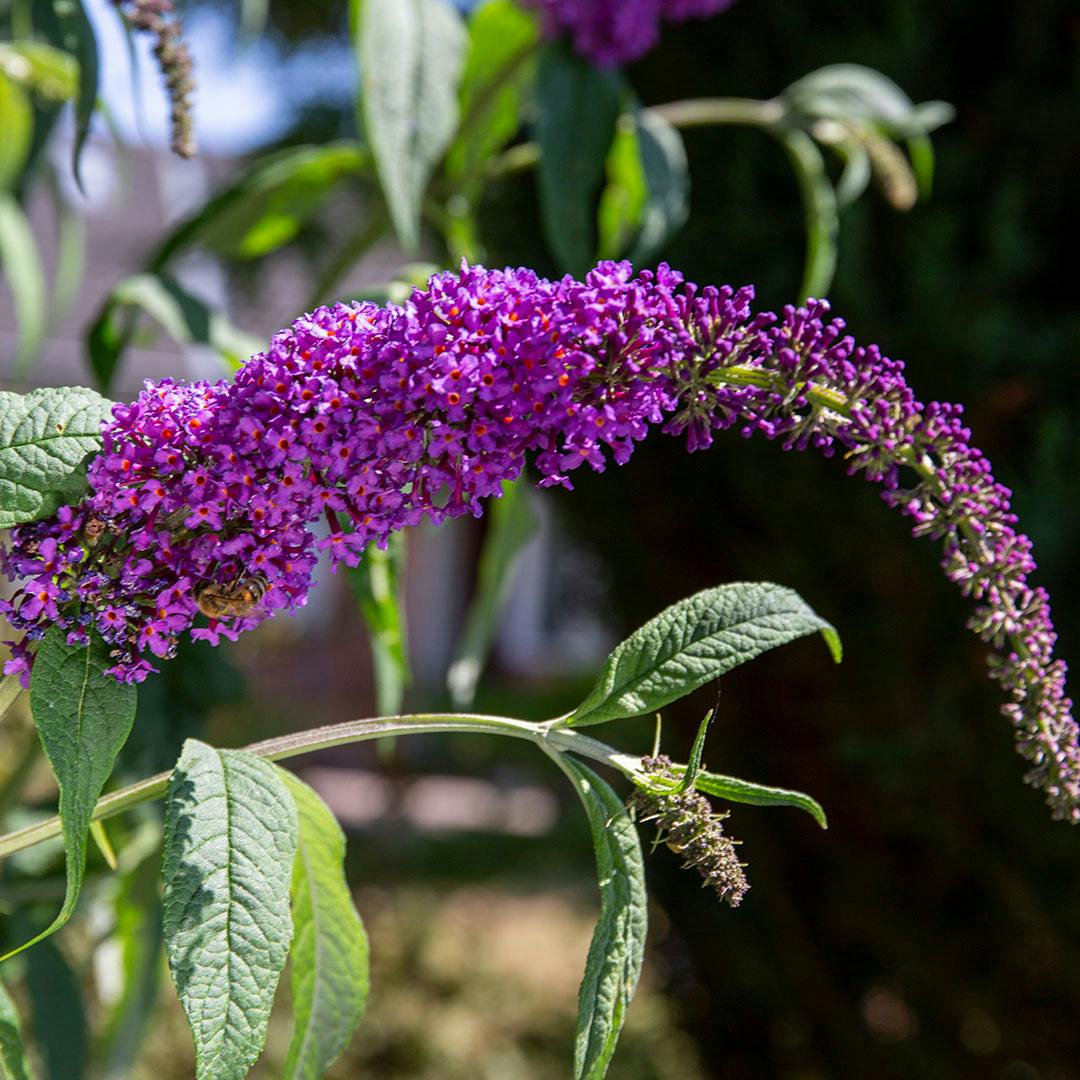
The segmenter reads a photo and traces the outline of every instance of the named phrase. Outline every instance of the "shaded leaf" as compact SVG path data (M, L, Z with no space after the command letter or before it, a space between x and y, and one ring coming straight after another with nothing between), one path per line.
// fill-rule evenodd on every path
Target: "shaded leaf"
M622 106L623 86L618 74L592 66L561 43L550 43L543 50L538 72L535 133L541 156L537 168L542 221L547 243L562 269L581 277L591 265L596 247L595 204L604 175L605 162Z
M195 740L188 740L168 784L162 869L165 943L170 969L195 1040L197 1080L241 1080L262 1051L278 980L287 957L293 929L289 909L289 887L297 841L297 817L293 800L272 764L244 751L218 750Z
M86 646L68 646L65 631L52 626L38 647L31 676L30 705L38 735L59 786L59 810L64 841L67 879L63 907L48 928L7 956L16 954L56 932L68 922L79 896L85 872L88 838L93 810L113 770L115 760L130 732L135 717L137 693L134 686L121 684L104 672L112 665L109 647L95 634Z
M578 761L564 757L559 763L570 777L587 811L593 837L602 907L588 954L585 973L579 992L579 1009L573 1075L576 1080L598 1080L605 1075L641 972L647 928L647 902L642 855L638 833L622 801L602 779Z
M344 871L345 837L333 814L311 788L283 769L280 774L295 800L298 820L298 841L292 881L292 909L294 935L291 953L294 1031L283 1072L283 1080L318 1080L348 1044L364 1012L369 984L367 935L352 902Z
M448 176L458 180L475 176L485 161L504 146L519 128L523 94L536 69L533 56L539 33L536 16L510 0L492 0L477 7L468 22L468 48L461 83L460 110L463 123L445 159Z
M447 683L455 708L462 708L471 703L514 577L514 572L520 555L537 530L537 519L531 507L528 488L524 480L503 483L502 497L488 503L489 524L479 562L475 592L467 614L458 649L447 676Z
M266 255L293 239L308 220L324 205L328 197L345 178L362 173L369 159L361 146L354 141L341 141L319 146L291 147L256 160L238 179L209 200L166 239L151 262L149 270L160 271L181 249L198 244L217 254L231 258L250 259Z
M83 148L89 135L92 118L97 104L99 73L99 54L92 26L86 14L82 0L49 0L53 17L56 22L59 42L78 64L78 93L75 108L76 133L72 149L72 168L77 185L82 188L80 165Z
M83 1080L88 1062L89 1038L87 1020L80 988L74 972L64 956L52 941L45 941L27 956L26 984L34 1017L35 1038L44 1060L46 1073L50 1080Z
M702 591L671 606L648 622L613 650L591 692L568 719L569 726L584 726L655 711L766 651L814 632L821 632L837 662L841 658L839 639L833 627L814 613L794 591L771 583L734 583Z
M0 264L12 295L19 334L18 346L14 360L12 372L16 378L24 378L43 343L47 323L46 308L46 283L37 242L29 221L19 204L9 193L0 190Z
M431 175L455 135L459 116L458 85L465 58L466 32L459 12L446 0L352 0L351 7L361 83L357 115L373 153L381 185L396 231L406 251L414 252L418 245L422 201Z
M5 1080L31 1080L33 1074L28 1061L22 1039L21 1026L19 1015L3 983L0 981L0 1072Z
M394 715L400 711L405 691L411 682L402 594L406 553L404 535L399 533L391 536L385 551L372 542L367 548L358 567L348 570L348 576L370 635L375 681L377 709L380 715Z
M41 388L24 395L0 391L0 529L48 517L61 506L78 500L86 489L84 460L101 448L100 428L102 422L111 416L112 403L91 390L79 387Z

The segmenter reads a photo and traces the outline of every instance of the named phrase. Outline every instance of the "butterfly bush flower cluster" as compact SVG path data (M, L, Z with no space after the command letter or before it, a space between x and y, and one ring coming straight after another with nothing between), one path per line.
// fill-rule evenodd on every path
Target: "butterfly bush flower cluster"
M1080 822L1080 748L1044 590L1031 585L1032 549L955 405L918 402L906 381L902 364L854 343L824 303L754 314L752 289L698 288L667 267L635 274L627 263L602 263L583 280L544 281L529 270L488 271L475 266L436 276L402 306L342 305L317 309L274 337L267 352L249 359L232 383L150 383L134 404L115 407L84 503L16 531L2 568L23 584L2 610L24 636L4 670L28 677L35 642L53 625L65 629L72 644L98 632L112 650L114 676L137 683L173 652L182 633L215 642L253 627L277 610L304 604L318 555L355 566L367 546L423 519L482 513L483 502L523 472L527 454L543 485L570 485L574 469L624 463L651 427L686 437L690 451L709 447L715 431L735 427L801 449L842 454L851 470L882 486L885 499L913 521L915 534L941 541L945 572L977 603L970 626L993 646L992 675L1004 688L1020 751L1033 765L1028 779L1045 791L1056 816ZM208 589L227 599L257 580L259 603L199 609Z
M549 34L568 33L576 51L598 65L607 67L628 63L648 53L659 42L661 22L678 23L694 19L705 19L729 7L734 0L528 0L542 12Z

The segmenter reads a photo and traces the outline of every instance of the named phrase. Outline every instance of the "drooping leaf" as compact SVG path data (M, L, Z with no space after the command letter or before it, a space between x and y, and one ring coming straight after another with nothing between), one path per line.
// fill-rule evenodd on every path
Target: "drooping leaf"
M82 0L49 0L52 15L57 27L57 41L78 63L78 92L75 109L75 123L76 131L72 149L72 168L77 185L82 188L80 165L82 152L90 131L91 122L97 103L99 75L99 57L96 39Z
M79 500L86 487L84 462L87 456L101 450L100 426L111 414L112 403L92 390L80 387L38 388L25 396L0 390L0 529L50 516L60 506Z
M115 760L130 732L136 714L136 687L119 683L105 672L112 664L108 646L95 633L87 646L68 646L64 630L54 627L49 630L37 649L30 685L30 705L38 735L57 780L59 791L59 810L64 841L67 879L63 906L51 925L27 943L7 955L11 956L48 937L67 923L76 905L83 882L92 811L113 770Z
M46 283L38 246L30 223L20 205L10 193L0 190L0 266L12 295L19 334L18 345L11 371L17 379L25 378L43 343L47 324L46 305Z
M809 117L840 120L866 121L879 125L891 135L901 138L925 134L950 121L955 112L946 102L934 101L915 106L908 95L895 83L876 70L857 64L844 63L826 66L805 76L787 88L781 98L792 111Z
M178 252L194 244L228 258L251 259L266 255L293 239L308 220L320 209L337 186L347 178L363 173L369 157L357 142L341 141L319 146L292 147L258 159L238 179L209 200L166 239L150 263L149 270L159 273Z
M604 176L605 160L613 138L624 95L623 85L618 75L591 65L560 43L550 43L543 49L538 73L535 132L540 151L538 179L542 221L547 244L563 269L581 277L592 263L596 247L595 204Z
M76 976L65 957L52 941L45 941L28 955L26 981L32 1011L35 1018L35 1037L43 1058L47 1075L54 1080L83 1080L88 1065L89 1033L82 995Z
M642 213L639 236L630 257L635 264L646 262L683 226L689 215L689 167L681 133L657 112L645 108L636 115L641 159L646 183L647 197Z
M489 524L479 562L475 592L469 608L456 655L447 675L447 685L456 708L463 708L471 703L513 580L519 556L537 529L537 519L531 507L526 481L504 482L502 497L489 504Z
M33 125L33 111L29 100L23 89L7 76L0 64L0 132L4 133L0 141L0 191L5 191L14 186L25 164L30 148Z
M368 990L368 940L362 923L353 905L344 872L345 837L333 814L311 788L283 769L280 774L295 799L298 819L298 842L292 882L292 910L294 933L291 955L294 1031L283 1072L283 1080L318 1080L348 1044L364 1012Z
M289 889L297 840L297 816L292 797L271 764L245 751L218 750L195 740L188 740L169 782L165 813L166 824L162 866L165 946L173 979L195 1039L197 1080L241 1080L258 1057L265 1042L269 1015L292 935Z
M377 708L380 715L394 715L400 711L405 691L411 682L402 594L406 553L404 537L399 533L391 537L386 549L382 550L374 543L369 545L359 566L348 571L349 579L370 635L375 682Z
M63 102L76 95L78 87L78 64L68 53L42 42L31 40L21 40L13 42L0 42L0 73L51 102Z
M468 23L468 48L461 83L461 127L447 155L446 168L448 175L455 180L464 180L476 176L481 166L510 140L519 127L523 94L534 73L535 47L539 34L536 16L510 0L489 0L474 11Z
M584 726L655 711L766 651L814 632L821 632L835 659L840 661L840 641L833 627L814 613L794 591L771 583L735 583L702 591L662 611L614 649L593 689L568 719L569 726Z
M780 806L800 809L811 815L822 828L827 828L827 819L823 808L814 798L802 792L759 784L729 776L704 771L697 774L694 786L699 791L734 802L760 806ZM675 771L681 773L685 771L683 766L675 765Z
M136 275L123 281L113 290L88 334L87 343L91 365L102 389L109 390L119 362L132 337L125 320L135 313L147 314L179 345L199 344L214 349L231 371L261 347L261 341L234 327L222 311L211 308L171 278L148 273Z
M0 981L0 1072L5 1080L32 1080L33 1075L22 1040L21 1025L18 1013L3 983Z
M397 233L406 251L413 252L418 246L422 201L431 175L455 135L459 118L458 85L464 63L467 36L460 13L448 0L350 0L361 84L357 115L372 150L381 185Z
M621 800L607 784L586 766L568 757L559 762L573 782L587 812L593 836L602 909L588 954L585 973L579 992L579 1010L573 1074L575 1080L601 1080L614 1053L628 1007L635 991L642 965L647 928L647 903L643 862L638 833Z
M138 832L125 849L125 856L136 845L142 847L132 865L122 868L122 877L114 907L116 919L114 939L119 944L123 977L123 992L108 1019L102 1055L101 1080L127 1080L131 1073L157 1000L162 973L162 914L159 890L159 864L156 856L160 840L160 830L156 822L147 822L144 831Z

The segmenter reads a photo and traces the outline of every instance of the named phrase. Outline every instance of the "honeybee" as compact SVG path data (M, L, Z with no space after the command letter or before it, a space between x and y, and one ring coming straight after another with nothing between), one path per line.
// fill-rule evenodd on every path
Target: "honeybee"
M241 577L229 583L201 582L196 585L192 594L200 612L212 619L235 618L246 618L255 612L268 588L268 581L261 574Z

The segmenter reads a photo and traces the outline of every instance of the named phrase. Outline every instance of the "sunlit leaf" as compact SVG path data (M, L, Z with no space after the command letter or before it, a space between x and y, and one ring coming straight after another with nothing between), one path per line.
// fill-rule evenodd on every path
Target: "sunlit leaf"
M593 689L567 721L572 726L582 726L653 712L766 651L817 631L822 634L835 660L840 661L840 643L834 627L816 615L794 591L771 583L734 583L702 591L671 606L636 631L612 651Z
M174 983L192 1030L196 1051L196 1080L242 1080L265 1044L269 1015L292 935L289 895L297 838L297 817L293 799L272 764L247 752L217 749L189 739L169 781L165 813L166 826L162 867L165 946Z
M295 800L298 819L298 842L292 882L292 913L295 930L291 953L294 1031L282 1075L284 1080L319 1080L348 1044L364 1012L368 990L368 943L365 929L353 905L344 871L345 837L333 814L311 788L283 769L279 773Z
M20 175L28 156L33 130L33 110L25 92L18 84L6 76L0 64L0 165L0 191L12 188Z
M74 97L78 89L78 63L66 52L41 42L30 40L0 43L0 71L9 78L51 102L62 102Z
M581 763L566 757L560 763L572 780L588 814L593 838L602 908L588 954L585 973L579 992L579 1006L573 1075L576 1080L601 1080L613 1055L641 971L647 928L647 900L642 856L638 834L621 799L603 780Z
M357 115L372 150L383 191L398 236L407 251L417 250L422 202L431 174L455 135L459 118L458 85L465 59L466 33L460 13L448 0L350 0L361 83Z

